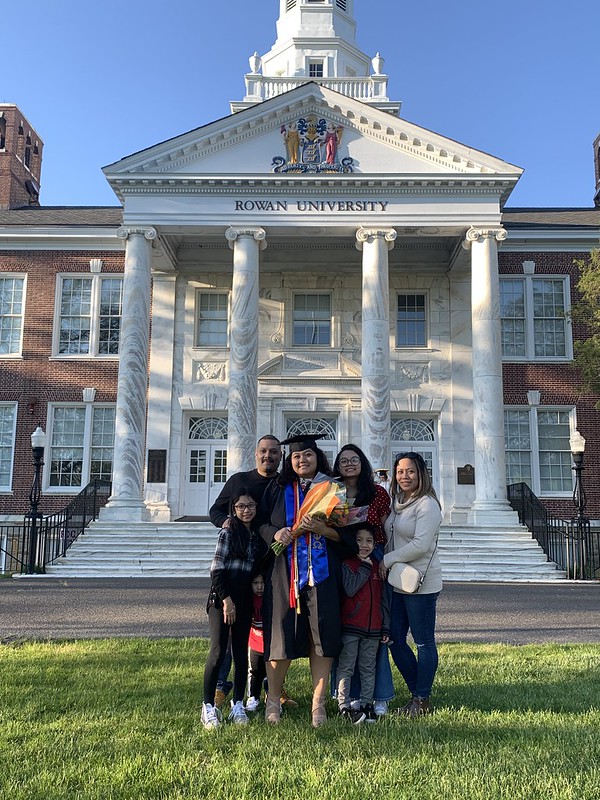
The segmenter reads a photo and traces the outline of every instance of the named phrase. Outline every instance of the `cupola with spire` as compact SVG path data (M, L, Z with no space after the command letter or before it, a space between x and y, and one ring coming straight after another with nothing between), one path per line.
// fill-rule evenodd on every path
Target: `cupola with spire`
M256 51L249 58L250 72L245 75L246 93L243 100L230 102L232 114L288 91L302 84L313 81L395 115L399 114L401 102L389 100L387 93L388 76L383 72L384 60L379 51L371 58L355 45L356 23L353 13L354 0L280 0L280 14L277 23L277 39L271 49L261 57Z

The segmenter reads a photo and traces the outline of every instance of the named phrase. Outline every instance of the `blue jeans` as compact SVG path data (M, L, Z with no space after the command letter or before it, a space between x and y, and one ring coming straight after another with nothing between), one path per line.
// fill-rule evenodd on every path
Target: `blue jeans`
M438 664L438 655L435 637L436 604L439 593L423 594L404 594L393 592L391 611L391 637L393 642L390 646L391 655L410 692L413 697L429 698ZM417 649L417 656L407 642L407 636L409 629Z

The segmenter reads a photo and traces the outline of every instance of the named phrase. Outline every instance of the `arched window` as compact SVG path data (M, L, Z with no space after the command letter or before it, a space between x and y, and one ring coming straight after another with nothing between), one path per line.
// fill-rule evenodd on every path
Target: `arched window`
M288 418L287 423L286 438L297 435L306 434L324 434L325 438L318 441L319 448L323 450L332 466L338 450L337 435L337 416L303 416L295 419Z
M325 434L326 440L336 440L337 436L336 429L336 417L327 418L323 417L303 417L293 421L288 421L288 427L285 438L302 434Z
M428 419L401 418L393 421L391 428L391 440L394 442L400 442L404 441L413 442L434 442L434 420Z
M216 417L191 417L189 421L189 440L226 440L228 433L228 426L226 418Z
M392 464L401 453L412 451L419 453L425 460L435 486L439 488L439 475L435 420L409 417L398 417L392 419L391 430L391 440Z

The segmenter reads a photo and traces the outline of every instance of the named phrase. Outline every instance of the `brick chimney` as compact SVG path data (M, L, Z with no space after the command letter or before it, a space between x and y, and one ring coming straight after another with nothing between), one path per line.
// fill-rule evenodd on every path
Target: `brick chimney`
M39 198L43 142L16 105L0 103L0 209L5 210L28 206L39 206Z

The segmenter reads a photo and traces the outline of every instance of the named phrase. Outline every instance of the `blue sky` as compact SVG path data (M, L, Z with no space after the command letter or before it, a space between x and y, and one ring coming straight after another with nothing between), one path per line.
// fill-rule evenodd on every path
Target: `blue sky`
M170 0L105 0L101 3L75 0L32 0L24 6L8 3L1 14L3 67L0 73L0 102L16 103L45 142L41 197L42 205L115 205L117 201L100 168L132 153L229 114L229 101L242 99L249 55L266 52L275 42L279 0ZM592 206L595 185L592 144L600 129L600 96L598 74L598 33L600 29L600 1L584 0L555 5L543 0L506 0L501 4L485 0L406 2L402 0L355 0L358 46L371 56L379 51L384 58L390 99L402 101L401 117L526 169L508 204L512 206Z

